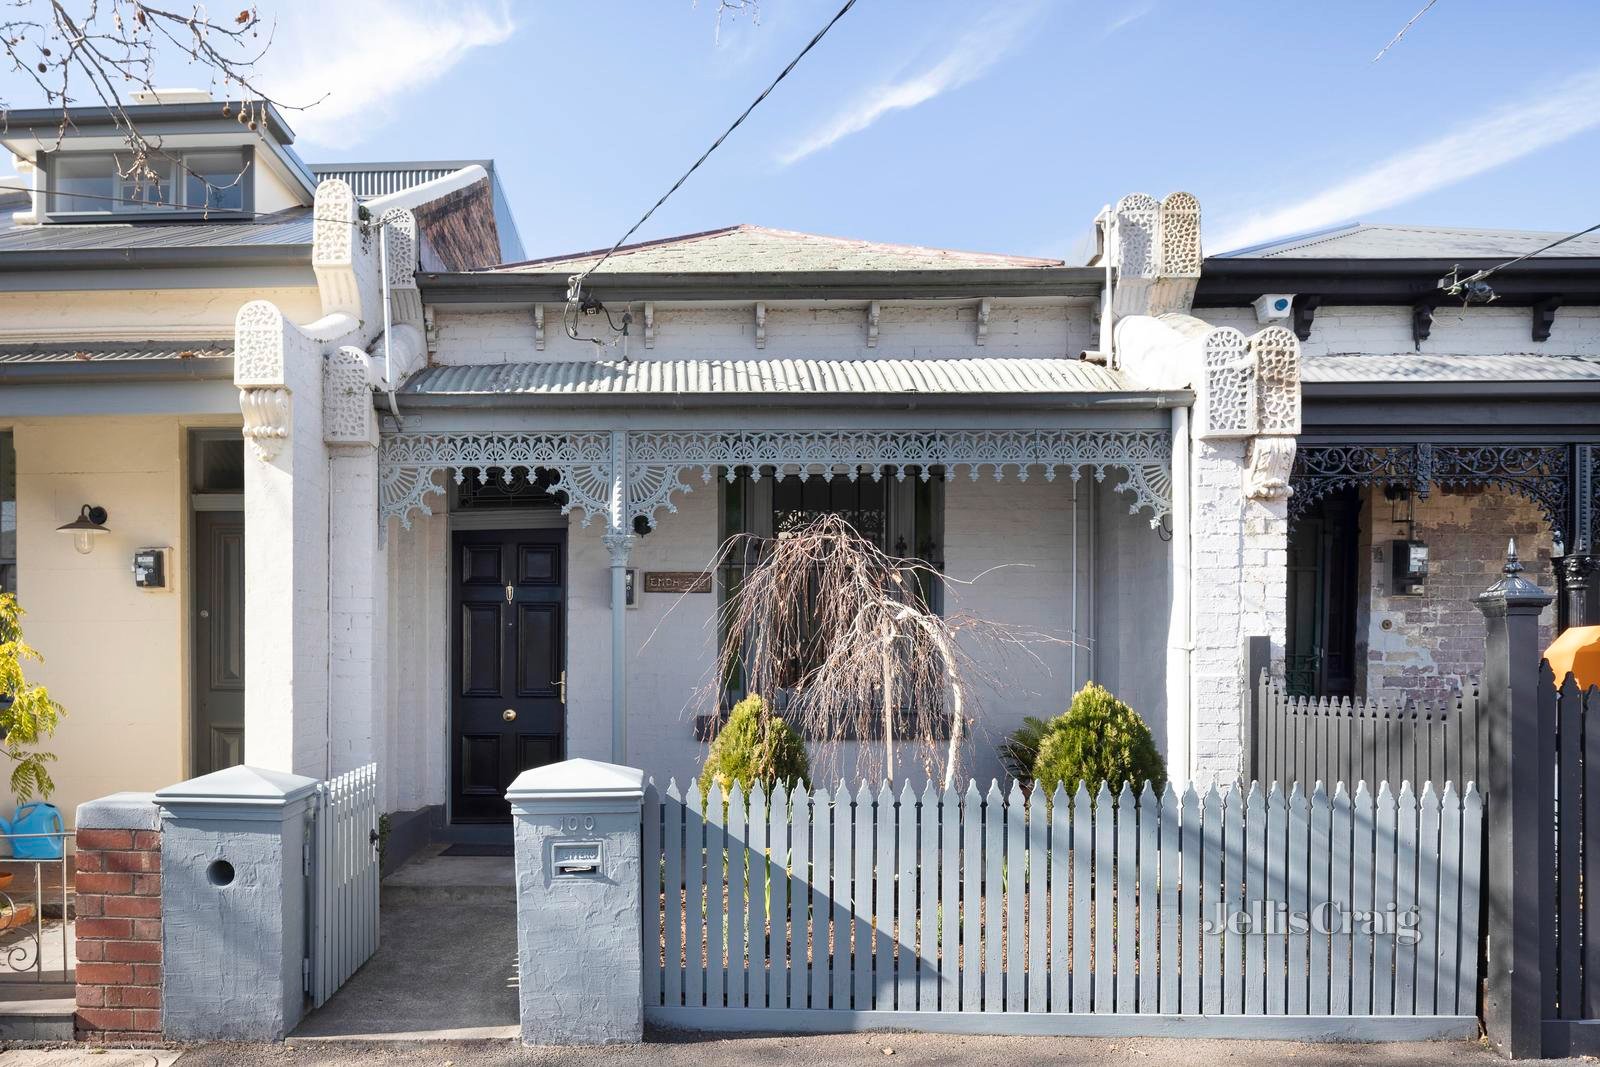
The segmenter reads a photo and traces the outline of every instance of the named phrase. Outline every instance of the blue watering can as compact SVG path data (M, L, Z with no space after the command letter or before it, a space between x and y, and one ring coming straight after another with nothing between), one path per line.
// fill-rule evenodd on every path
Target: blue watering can
M11 845L13 857L17 859L46 860L62 858L64 845L64 825L59 809L50 803L32 802L19 806L10 822L0 818L0 831ZM30 836L26 835L55 835L51 836Z

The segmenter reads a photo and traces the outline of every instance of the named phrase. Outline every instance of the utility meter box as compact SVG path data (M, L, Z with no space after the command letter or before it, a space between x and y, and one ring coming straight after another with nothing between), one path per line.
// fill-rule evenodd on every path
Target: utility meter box
M1426 582L1428 571L1428 545L1415 539L1405 540L1394 540L1391 547L1392 567L1392 595L1421 596L1426 593Z
M151 590L165 590L169 584L169 574L168 560L170 549L163 547L138 548L134 553L131 567L136 587Z

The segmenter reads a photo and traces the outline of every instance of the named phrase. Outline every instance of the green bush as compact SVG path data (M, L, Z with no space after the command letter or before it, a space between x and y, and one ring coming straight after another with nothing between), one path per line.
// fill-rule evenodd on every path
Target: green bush
M1051 726L1050 722L1034 716L1027 716L1020 727L1011 733L1000 746L999 755L1002 765L1011 777L1025 784L1033 781L1033 771L1037 758L1040 744Z
M1081 783L1093 794L1103 783L1115 794L1127 783L1137 792L1148 782L1158 792L1166 783L1165 763L1156 747L1151 732L1139 715L1103 687L1091 682L1075 695L1069 711L1053 720L1040 744L1033 772L1036 787L1052 792L1059 783L1069 792L1075 792Z
M768 711L760 695L750 695L735 705L728 720L714 739L699 781L702 791L707 793L714 782L727 792L736 781L747 794L758 781L769 794L777 782L791 789L798 783L809 784L809 763L803 740L791 726Z

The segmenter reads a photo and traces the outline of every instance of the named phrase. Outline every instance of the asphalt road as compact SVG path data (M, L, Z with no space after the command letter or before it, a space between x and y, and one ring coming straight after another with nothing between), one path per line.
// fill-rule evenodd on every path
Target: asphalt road
M585 1067L716 1067L751 1064L767 1067L826 1067L977 1064L986 1067L1128 1063L1165 1067L1273 1067L1280 1065L1450 1065L1456 1067L1505 1063L1484 1045L1457 1042L1374 1045L1205 1040L1012 1038L890 1033L805 1037L779 1036L722 1037L661 1032L642 1045L591 1048L525 1049L512 1042L321 1044L294 1041L285 1046L210 1045L184 1052L178 1067L341 1067L424 1064L440 1067L496 1067L510 1064Z

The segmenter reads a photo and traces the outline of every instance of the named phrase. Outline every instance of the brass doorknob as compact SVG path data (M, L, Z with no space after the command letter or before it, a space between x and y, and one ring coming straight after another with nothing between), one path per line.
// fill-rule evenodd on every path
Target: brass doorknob
M515 709L507 708L502 713L502 717L504 721L509 722L514 721L517 717L517 713Z

